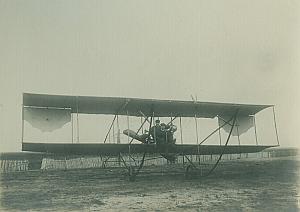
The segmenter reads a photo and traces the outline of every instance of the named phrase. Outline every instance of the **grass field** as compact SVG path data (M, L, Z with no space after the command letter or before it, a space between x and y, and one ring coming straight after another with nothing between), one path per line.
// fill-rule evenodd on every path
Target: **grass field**
M300 159L296 157L281 157L283 158L245 159L221 162L213 174L204 178L197 176L191 179L185 179L183 165L171 166L163 166L147 167L137 178L135 182L129 182L124 169L117 168L97 169L88 169L49 171L41 171L6 173L1 174L1 203L0 210L63 211L100 211L154 211L164 211L168 210L175 211L262 211L299 211L300 202ZM208 171L209 167L202 169L203 174Z

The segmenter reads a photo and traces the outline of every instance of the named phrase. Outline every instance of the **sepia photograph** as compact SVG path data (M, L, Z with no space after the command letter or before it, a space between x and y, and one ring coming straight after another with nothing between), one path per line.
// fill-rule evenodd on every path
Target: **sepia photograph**
M0 211L300 211L300 60L300 1L296 0L192 0L188 1L172 0L25 0L0 0Z

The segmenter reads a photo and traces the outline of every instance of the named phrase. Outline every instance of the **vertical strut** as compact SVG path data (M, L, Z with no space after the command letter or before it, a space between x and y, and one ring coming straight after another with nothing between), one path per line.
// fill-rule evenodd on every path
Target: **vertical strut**
M21 137L22 135L21 141L23 145L24 137L24 106L22 103L22 134Z
M238 123L236 126L238 138L239 149L240 153L240 159L241 157L241 152L240 143L241 145L240 140L240 136L239 132Z
M108 137L109 142L110 144L111 139L110 141L111 133L110 135L111 132L112 127L113 128L116 117L117 119L117 114L116 114L113 119L111 124L110 125L107 133L104 140L104 142L105 144Z
M182 119L180 115L179 121L180 123L179 122L180 126L180 134L181 144L183 144L183 140L182 127ZM184 155L182 152L182 161L184 165Z
M196 134L197 148L197 153L199 162L200 162L199 157L199 147L200 149L199 142L198 128L198 124L196 115L196 113L194 117L195 121L195 126Z
M180 132L181 144L183 144L183 140L182 129L182 118L180 117L179 121L180 119Z
M198 128L198 124L196 114L195 115L195 124L196 132L197 146L197 152L198 162L200 166L200 174L202 177L202 166L200 165L201 161L200 154L199 156L200 148L199 141Z
M76 120L77 124L77 143L79 143L79 123L78 110L79 112L78 103L78 95L76 98L77 113L77 122Z
M156 127L154 127L154 133L153 131L154 135L154 139L153 137L155 144L157 144L156 133ZM152 116L151 123L154 119L154 110L152 113ZM149 131L150 133L150 128ZM167 140L166 139L166 141L167 141Z
M197 155L199 163L200 164L199 151L200 145L199 147L199 142L198 127L197 118L196 114L197 108L197 95L195 99L194 98L191 94L191 96L193 101L195 105L195 112L194 116L195 124L196 135L197 147Z
M218 130L219 138L220 147L222 145L222 141L220 127Z
M73 140L71 140L73 144L74 140L73 135L74 135L74 131L73 127L74 129L73 123L74 125L73 120L73 115L71 110L71 132L72 134L71 139Z
M127 136L128 145L129 161L129 170L128 168L129 172L129 175L132 176L133 172L132 166L131 162L133 162L129 159L133 158L131 156L131 146L129 136ZM128 130L130 130L129 119L129 114L127 109L126 113L127 119L127 126Z
M257 132L256 121L255 114L253 117L254 127L255 133L256 145L258 145L258 141Z
M112 134L113 138L111 139L113 139L113 143L115 143L115 125L113 121L112 130L113 131Z
M130 130L129 119L129 117L128 110L126 111L127 119L127 126L128 130ZM130 141L129 136L127 136L127 140L129 145L128 144L129 156L131 155L131 147L130 149L131 145L130 147Z
M274 126L276 135L277 143L278 147L280 145L278 133L276 119L275 110L275 106L271 107L273 108L273 112Z
M118 130L117 135L117 142L119 145L120 141L120 131L119 120L118 115L116 116L117 122L117 132Z
M220 147L222 144L221 132L221 128L219 122L219 116L218 119L218 127L219 125L218 131L219 137Z

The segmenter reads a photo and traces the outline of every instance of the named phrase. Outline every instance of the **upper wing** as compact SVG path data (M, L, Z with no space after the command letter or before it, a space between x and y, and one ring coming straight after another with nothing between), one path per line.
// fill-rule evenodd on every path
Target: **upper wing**
M43 107L64 108L70 108L73 113L100 114L114 114L136 116L141 116L143 114L147 116L166 117L172 117L176 116L187 117L192 117L213 118L217 116L227 117L228 116L233 116L237 110L239 111L238 116L246 116L253 115L262 110L273 105L234 104L226 103L200 102L169 100L146 99L130 98L108 97L71 96L57 95L49 95L39 94L23 93L23 106Z

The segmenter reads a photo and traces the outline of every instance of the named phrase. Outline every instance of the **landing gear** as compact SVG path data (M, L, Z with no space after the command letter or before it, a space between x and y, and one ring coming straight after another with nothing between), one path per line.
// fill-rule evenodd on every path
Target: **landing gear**
M134 167L130 166L128 169L128 177L129 181L132 181L130 182L135 181L136 177L136 173L137 174Z
M185 171L185 178L187 179L191 179L195 174L196 168L193 166L189 164L186 168Z

